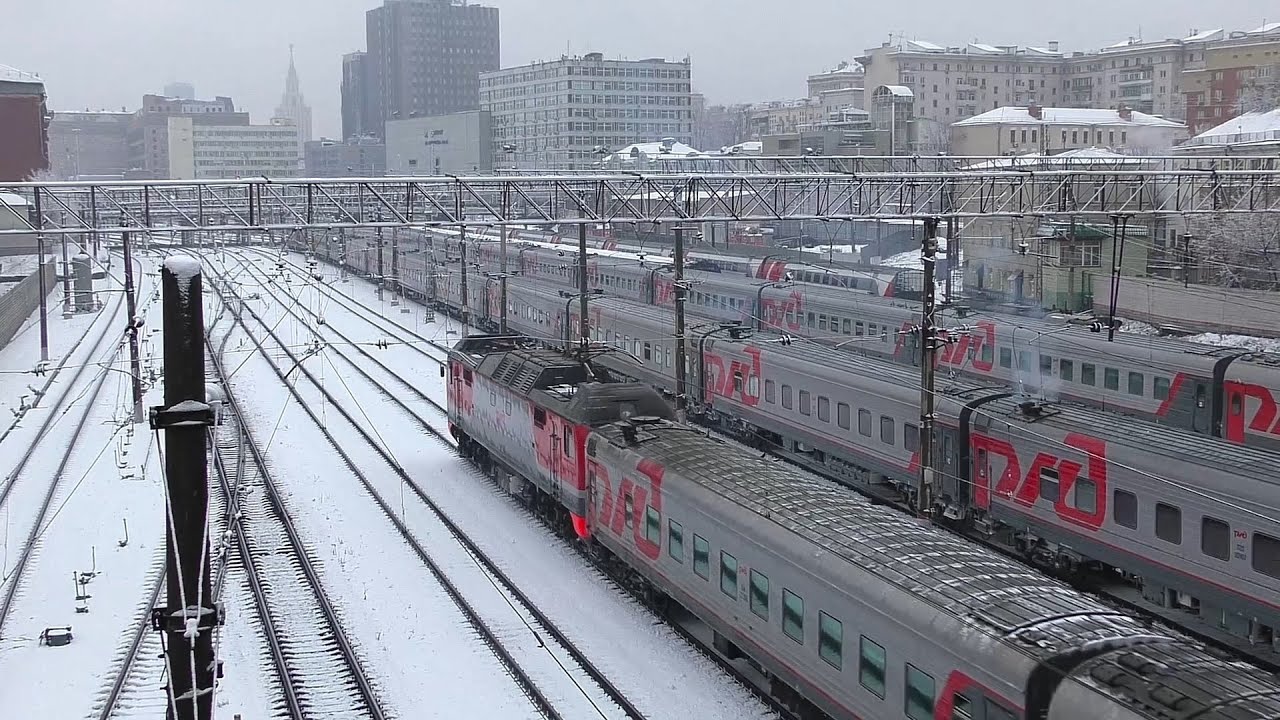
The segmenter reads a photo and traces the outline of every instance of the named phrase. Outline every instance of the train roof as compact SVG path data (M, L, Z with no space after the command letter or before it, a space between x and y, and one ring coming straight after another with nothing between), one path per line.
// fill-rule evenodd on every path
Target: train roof
M661 463L669 473L678 475L752 514L746 523L772 522L814 546L868 572L948 614L1020 646L1030 656L1043 659L1088 641L1125 636L1142 630L1139 622L997 553L947 533L893 509L877 505L845 487L798 472L779 461L767 461L689 427L666 421L616 422L596 429L613 446L630 450Z
M536 403L574 421L593 425L615 420L621 411L624 415L642 415L666 418L672 417L672 412L660 395L647 384L630 382L610 382L608 377L587 363L552 350L501 344L503 338L468 337L457 344L451 354L473 367L476 372L531 399ZM486 340L500 341L492 344Z

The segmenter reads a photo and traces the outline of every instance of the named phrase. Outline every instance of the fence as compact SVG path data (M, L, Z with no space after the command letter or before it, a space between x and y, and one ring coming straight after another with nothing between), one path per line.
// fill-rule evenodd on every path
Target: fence
M14 286L6 293L0 296L0 348L5 347L30 315L38 308L40 299L39 294L40 279L37 270L33 272ZM44 264L45 284L46 291L51 291L57 287L55 275L55 261L51 259Z
M1223 288L1194 284L1184 287L1183 283L1151 278L1124 276L1120 282L1116 314L1124 318L1196 332L1216 332L1275 337L1280 337L1280 293ZM1111 279L1109 275L1101 274L1093 277L1093 304L1095 312L1105 316L1108 312Z

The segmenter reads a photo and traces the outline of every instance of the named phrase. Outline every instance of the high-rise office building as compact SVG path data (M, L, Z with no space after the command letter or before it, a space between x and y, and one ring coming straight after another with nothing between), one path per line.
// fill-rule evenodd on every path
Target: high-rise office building
M497 8L469 4L464 0L385 0L382 6L368 11L366 17L368 77L376 100L371 120L375 129L381 129L387 120L440 115L479 109L479 73L500 68L499 33L499 12Z
M376 98L369 71L370 65L368 53L362 51L349 53L343 56L341 94L342 136L343 141L372 135L380 138L384 137L384 128L374 122Z

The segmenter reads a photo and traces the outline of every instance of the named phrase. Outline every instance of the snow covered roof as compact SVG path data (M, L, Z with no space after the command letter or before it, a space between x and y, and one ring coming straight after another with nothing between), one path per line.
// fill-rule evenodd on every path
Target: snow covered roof
M1184 42L1200 42L1221 39L1225 30L1221 28L1202 31L1196 31L1181 40Z
M897 97L914 97L913 93L909 87L898 85L885 85L880 87L874 92L879 95L887 94Z
M1057 165L1101 164L1113 167L1121 165L1141 165L1149 161L1141 157L1121 154L1105 148L1089 147L1069 151L1053 155L1046 155L1035 153L991 160L966 166L965 170L1003 169L1032 166L1042 167L1051 167Z
M849 74L864 74L865 70L861 64L856 61L843 61L837 67L818 73L811 77L818 77L830 75Z
M945 51L944 47L927 41L919 40L905 40L903 44L905 49L929 52L936 52Z
M1267 23L1253 30L1248 32L1248 35L1267 35L1280 32L1280 22L1270 22L1272 23Z
M1129 120L1121 118L1119 110L1109 109L1040 108L1040 118L1033 117L1027 107L1005 106L960 121L952 124L959 127L998 124L1036 124L1144 126L1174 128L1184 128L1184 124L1139 112L1133 111Z
M1185 145L1227 145L1259 142L1264 141L1280 140L1280 107L1267 112L1248 112L1212 128L1190 139Z
M20 70L11 66L0 64L0 81L9 82L32 83L42 83L41 78L36 74Z
M720 154L725 155L736 155L740 154L751 155L758 155L762 153L763 147L762 141L746 141L734 145L721 148Z
M611 154L604 159L605 163L616 162L630 162L640 159L672 159L704 156L702 152L680 142L675 142L665 146L660 142L634 143Z
M0 205L6 205L11 207L20 206L27 206L29 203L21 196L11 193L0 192Z

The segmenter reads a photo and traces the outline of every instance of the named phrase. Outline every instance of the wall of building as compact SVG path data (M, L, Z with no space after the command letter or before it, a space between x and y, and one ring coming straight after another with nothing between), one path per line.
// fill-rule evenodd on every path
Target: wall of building
M1185 105L1185 115L1194 135L1216 126L1237 115L1242 92L1249 84L1258 80L1260 71L1264 77L1280 75L1280 36L1238 38L1207 48L1195 62L1189 64L1182 78L1182 89Z
M40 271L36 271L0 296L0 348L6 346L25 321L39 306ZM46 290L52 292L55 287L55 260L51 258L46 263L43 269Z
M386 163L388 175L486 174L493 171L492 127L490 114L484 110L431 117L424 117L386 122Z
M386 174L386 146L380 142L340 143L326 140L307 142L304 147L304 172L307 177L380 177Z
M49 126L50 170L56 179L70 179L78 176L87 177L122 176L130 169L128 135L134 113L105 111L95 112L60 112L55 112Z
M19 181L27 179L48 167L48 143L45 123L46 107L42 85L24 82L18 83L0 82L0 181Z
M166 134L169 162L168 173L169 179L218 179L242 177L297 177L300 173L301 152L298 142L298 128L290 125L201 125L193 117L168 117Z
M1187 138L1185 129L1154 127L1139 124L1091 125L1047 123L1032 125L1024 123L992 123L980 125L958 126L952 128L951 153L958 156L993 156L1030 153L1053 154L1068 150L1096 147L1111 148L1124 148L1145 154L1167 152L1178 142Z
M1180 282L1146 278L1124 277L1120 283L1117 304L1117 316L1158 325L1165 325L1195 332L1217 332L1276 337L1280 334L1275 318L1280 315L1280 294L1261 291L1226 289L1194 284L1186 287ZM1093 290L1093 307L1096 312L1107 314L1109 307L1110 277L1094 277Z

